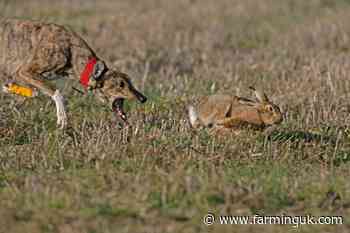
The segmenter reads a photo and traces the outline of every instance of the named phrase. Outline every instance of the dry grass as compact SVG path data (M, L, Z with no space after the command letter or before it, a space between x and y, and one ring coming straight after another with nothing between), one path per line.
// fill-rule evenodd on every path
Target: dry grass
M86 38L102 57L133 77L134 82L151 98L147 105L129 104L129 112L133 128L121 129L115 116L91 97L83 98L65 87L66 94L70 92L68 106L72 128L64 132L56 130L54 105L44 97L20 103L8 96L0 94L0 232L256 232L284 232L292 230L291 226L205 226L201 219L208 211L225 215L274 215L282 213L300 215L335 215L350 216L350 201L349 164L350 156L349 113L350 27L348 21L350 14L350 5L348 0L268 0L264 1L256 0L189 0L167 1L163 0L95 1L90 0L62 1L37 0L29 1L0 1L2 16L39 19L69 25ZM248 131L239 137L234 135L223 138L210 136L207 131L194 132L188 128L185 106L196 97L214 92L249 95L248 85L262 85L275 102L279 104L285 113L285 121L268 136L258 132ZM350 221L345 217L345 224L340 226L303 225L299 232L349 232ZM322 204L330 191L337 194L338 199ZM57 83L64 88L65 83Z

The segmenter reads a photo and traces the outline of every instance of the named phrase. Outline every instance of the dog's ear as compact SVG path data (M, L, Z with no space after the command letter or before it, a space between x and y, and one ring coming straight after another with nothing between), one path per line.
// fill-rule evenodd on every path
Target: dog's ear
M94 67L93 74L93 78L97 81L101 79L106 69L106 66L104 62L99 60L100 61L97 61Z

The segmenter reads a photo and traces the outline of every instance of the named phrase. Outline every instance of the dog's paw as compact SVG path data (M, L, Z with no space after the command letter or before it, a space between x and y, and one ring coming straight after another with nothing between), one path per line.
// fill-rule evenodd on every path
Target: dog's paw
M62 129L66 127L67 125L67 117L65 109L63 96L60 94L59 90L56 90L54 95L52 97L55 102L56 106L57 116L57 125Z
M68 120L67 122L67 117L65 111L60 111L57 115L57 125L58 125L60 129L62 129L66 128L67 124Z

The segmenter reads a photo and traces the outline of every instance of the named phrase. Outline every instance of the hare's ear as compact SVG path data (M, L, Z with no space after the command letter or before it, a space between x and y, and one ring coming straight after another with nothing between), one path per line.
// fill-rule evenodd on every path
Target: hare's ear
M252 106L256 106L256 102L246 98L241 97L237 97L236 101L240 104L243 105Z
M103 75L106 70L106 66L104 62L99 60L100 61L97 61L94 67L93 74L93 78L97 81L101 79Z
M225 117L230 117L231 116L232 108L232 104L228 104L230 105L226 106L225 113Z
M255 95L257 99L260 103L265 103L269 102L269 100L265 93L264 92L260 90L256 90L254 87L250 86L249 89L252 89L250 90L254 91Z

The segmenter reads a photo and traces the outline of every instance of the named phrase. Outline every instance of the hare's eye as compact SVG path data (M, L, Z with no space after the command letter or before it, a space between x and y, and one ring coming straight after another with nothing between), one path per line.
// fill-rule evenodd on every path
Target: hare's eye
M266 109L270 112L274 111L273 110L273 107L271 105L267 105L269 106L266 106Z

